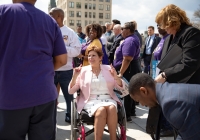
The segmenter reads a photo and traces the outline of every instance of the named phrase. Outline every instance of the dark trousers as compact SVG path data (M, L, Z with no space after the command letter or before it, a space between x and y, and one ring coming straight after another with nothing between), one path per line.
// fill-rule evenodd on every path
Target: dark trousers
M73 99L73 95L70 95L68 92L68 86L72 78L73 72L73 70L69 70L65 71L56 71L55 74L54 79L54 83L57 87L58 83L59 83L65 99L66 103L67 110L66 111L66 116L70 118L71 118L71 102Z
M0 140L25 140L26 135L28 134L28 140L55 140L55 134L56 106L56 101L51 101L51 102L44 104L28 108L21 109L15 110L1 110L0 108Z
M126 78L127 81L130 81L131 77L136 74L141 72L141 68L140 61L139 59L137 60L132 60L132 61L127 69L123 75L125 79ZM125 96L124 99L124 105L126 113L126 117L130 117L131 115L132 109L134 113L135 111L135 101L128 95L129 96Z
M144 58L144 72L148 74L149 74L150 70L151 56L152 55L146 55Z

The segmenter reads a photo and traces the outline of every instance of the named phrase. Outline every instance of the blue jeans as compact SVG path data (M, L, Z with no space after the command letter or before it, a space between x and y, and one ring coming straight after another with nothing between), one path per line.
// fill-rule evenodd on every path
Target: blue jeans
M66 71L55 71L54 82L54 83L57 87L58 83L59 83L65 99L66 103L66 108L67 106L66 113L66 117L67 115L70 119L71 115L71 102L73 99L73 95L70 95L68 92L68 86L72 78L73 72L73 70L68 70Z

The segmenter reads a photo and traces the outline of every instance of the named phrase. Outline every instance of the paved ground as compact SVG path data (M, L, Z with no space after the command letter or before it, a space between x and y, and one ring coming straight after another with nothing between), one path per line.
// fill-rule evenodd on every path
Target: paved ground
M148 113L148 108L140 106L137 106L136 111L136 117L132 117L133 121L132 123L127 123L127 140L151 140L151 137L146 133L145 132L146 121ZM59 102L57 112L57 139L55 140L70 140L70 133L71 127L69 123L67 123L64 121L66 105L62 94L62 92L59 97ZM103 140L109 140L109 134L105 132L103 138ZM93 140L94 139L94 135L92 134L85 139L89 140ZM172 136L168 138L162 138L162 140L173 140ZM92 128L92 126L87 126L87 128Z

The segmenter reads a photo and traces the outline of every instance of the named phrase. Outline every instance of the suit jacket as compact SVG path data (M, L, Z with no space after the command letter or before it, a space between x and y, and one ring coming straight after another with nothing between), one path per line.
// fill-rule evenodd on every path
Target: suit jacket
M172 35L168 36L164 42L163 51L161 56L161 60L160 64L162 63L162 59L165 57L165 59L168 59L168 65L170 65L170 63L174 63L174 61L178 61L177 64L171 66L171 67L164 69L161 70L165 72L165 73L167 77L167 81L171 83L183 83L200 84L200 34L200 30L191 26L185 25L187 24L182 24L179 31L175 34L174 40ZM171 54L169 50L173 48L171 47L179 47L183 50L180 52L182 55L182 59L179 59L179 57L171 57Z
M92 75L92 69L91 65L86 66L82 67L81 71L78 77L77 78L76 83L71 89L69 85L68 91L69 89L69 94L74 94L77 90L81 89L80 94L77 98L77 110L80 114L81 111L84 107L88 100L90 96L90 91ZM123 87L118 86L110 72L111 67L108 65L101 65L101 70L102 74L105 79L107 83L107 87L109 91L110 96L116 101L121 105L121 104L118 98L114 92L113 90L115 86L116 87L120 89L123 89L125 85L123 82Z
M170 84L166 82L163 84L156 84L156 94L157 100L161 107L164 115L168 122L176 129L183 140L200 140L200 85L194 84Z
M111 64L113 61L116 48L120 46L120 41L124 39L123 38L121 34L116 37L115 38L113 43L109 51L108 52L108 57L110 61Z
M111 34L111 35L107 37L107 42L106 49L107 47L107 52L110 51L111 48L113 44L115 37L114 33Z
M152 54L154 50L157 46L159 43L161 39L160 37L156 36L155 35L151 49L151 54ZM146 56L146 42L147 42L146 40L143 52L142 58L145 58ZM148 37L145 39L147 40L150 38Z

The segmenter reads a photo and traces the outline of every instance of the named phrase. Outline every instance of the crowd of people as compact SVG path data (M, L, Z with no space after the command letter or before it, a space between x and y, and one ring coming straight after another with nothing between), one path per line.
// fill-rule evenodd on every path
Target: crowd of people
M62 23L65 16L63 10L59 8L52 8L48 15L34 7L36 0L13 0L14 4L0 5L0 83L0 139L8 139L25 140L26 134L30 140L55 140L56 134L56 107L58 103L57 99L61 88L65 99L67 108L66 110L65 121L71 123L71 102L73 99L73 94L80 89L80 94L77 98L77 110L79 114L84 109L90 117L94 116L94 132L95 140L101 140L106 123L109 130L111 140L116 140L117 116L117 105L122 105L119 98L112 89L125 89L123 78L130 82L129 89L130 95L125 96L123 99L127 122L132 122L132 116L136 116L136 111L135 107L138 102L151 108L155 106L160 105L162 109L162 119L161 136L169 136L173 135L173 128L177 133L177 139L194 140L200 139L200 104L200 61L200 30L192 26L184 10L172 4L168 5L158 12L155 21L157 24L159 35L155 34L155 29L152 25L148 27L148 36L144 42L142 36L137 29L137 22L134 20L128 21L121 25L121 21L113 18L112 23L107 23L103 26L97 23L90 24L85 27L78 26L76 32Z

